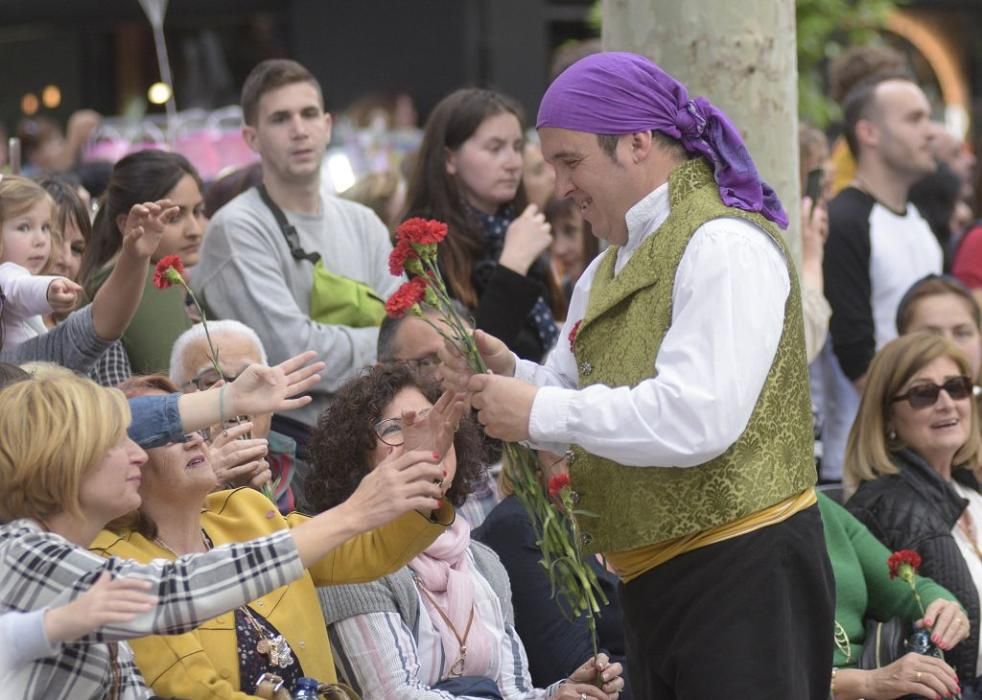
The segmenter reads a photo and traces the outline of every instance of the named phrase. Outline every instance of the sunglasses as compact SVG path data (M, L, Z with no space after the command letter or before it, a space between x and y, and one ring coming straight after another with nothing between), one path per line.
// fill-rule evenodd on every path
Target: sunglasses
M942 388L952 400L963 400L973 395L974 387L970 378L966 376L957 376L947 380L941 385L930 383L919 384L912 387L905 393L892 398L891 403L907 400L913 409L923 409L934 405L938 401Z

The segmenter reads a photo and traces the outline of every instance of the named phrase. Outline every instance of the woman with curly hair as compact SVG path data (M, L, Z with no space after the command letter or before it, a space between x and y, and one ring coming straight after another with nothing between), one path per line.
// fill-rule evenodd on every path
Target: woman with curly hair
M603 656L588 660L569 677L543 690L532 687L525 650L515 630L509 579L498 557L488 548L471 540L469 524L459 517L449 529L404 568L376 582L321 589L320 594L340 675L366 699L478 697L514 700L536 698L577 699L587 697L602 700L616 698L623 686L622 667ZM314 470L306 486L310 504L319 512L345 500L360 481L384 460L414 446L418 438L411 427L432 408L440 393L438 386L420 377L406 364L375 365L341 389L329 409L322 416L309 448ZM482 442L476 424L466 415L458 426L452 448L443 457L445 499L455 506L463 503L482 470ZM603 676L603 690L591 684L599 668Z

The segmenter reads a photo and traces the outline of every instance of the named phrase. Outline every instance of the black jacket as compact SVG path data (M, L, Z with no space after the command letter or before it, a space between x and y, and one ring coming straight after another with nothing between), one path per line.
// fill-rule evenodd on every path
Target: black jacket
M968 504L917 454L907 449L893 454L899 473L880 477L862 484L846 505L847 510L861 521L891 550L913 549L922 557L923 563L919 573L934 580L954 594L967 612L971 625L971 632L968 638L944 655L962 680L975 679L979 640L980 604L978 592L967 565L952 534L952 530ZM955 468L952 477L961 484L978 491L979 485L971 471Z

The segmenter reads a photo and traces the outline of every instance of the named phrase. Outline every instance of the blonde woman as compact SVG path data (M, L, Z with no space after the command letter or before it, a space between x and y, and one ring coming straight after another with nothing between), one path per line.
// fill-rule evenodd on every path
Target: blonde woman
M889 342L872 361L857 418L849 437L845 459L845 480L858 488L846 508L891 550L915 549L924 561L920 572L954 593L967 613L971 631L967 639L945 652L947 661L956 669L967 699L974 696L982 663L979 647L979 601L982 588L982 496L971 468L980 463L982 453L977 406L973 399L972 368L964 354L942 336L917 332ZM911 672L925 674L931 669L923 668ZM934 629L932 639L937 643L939 630Z

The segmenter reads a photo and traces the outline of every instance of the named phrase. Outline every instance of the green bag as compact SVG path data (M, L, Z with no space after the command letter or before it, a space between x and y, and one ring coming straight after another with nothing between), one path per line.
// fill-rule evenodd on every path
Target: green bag
M328 271L319 259L314 266L313 288L311 293L310 318L322 324L342 325L355 328L379 326L386 315L384 303L368 285Z
M384 302L369 285L329 271L325 268L319 253L307 253L300 245L297 231L288 221L282 210L270 198L264 186L260 184L257 189L261 197L274 216L283 233L294 260L308 260L313 266L313 280L310 303L310 318L318 323L354 327L378 327L385 316Z

